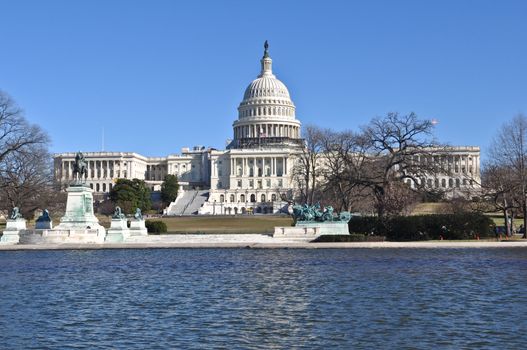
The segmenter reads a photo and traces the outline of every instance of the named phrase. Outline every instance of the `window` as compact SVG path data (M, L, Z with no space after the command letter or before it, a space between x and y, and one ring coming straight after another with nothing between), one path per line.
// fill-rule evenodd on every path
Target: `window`
M240 188L242 187L242 180L237 180L237 187Z
M250 201L254 203L255 201L256 203L256 198L255 194L251 194L250 199Z
M231 194L230 197L230 201L232 204L235 200L235 198L234 194Z
M449 179L449 187L453 187L453 183L454 183L453 179Z
M282 179L279 179L278 182L278 187L282 187L283 185Z
M446 181L447 180L443 179L441 181L441 185L444 189L446 186Z
M269 188L271 187L271 180L267 179L266 182L266 187Z
M456 179L456 187L459 188L460 186L460 179Z
M240 196L240 202L245 202L245 196L246 195L242 194Z
M224 195L220 195L220 203L223 203L224 201Z
M249 186L250 188L254 188L254 180L249 180Z
M273 202L276 201L276 194L272 194L271 199Z
M261 202L265 202L266 201L266 197L265 194L262 194L261 197Z

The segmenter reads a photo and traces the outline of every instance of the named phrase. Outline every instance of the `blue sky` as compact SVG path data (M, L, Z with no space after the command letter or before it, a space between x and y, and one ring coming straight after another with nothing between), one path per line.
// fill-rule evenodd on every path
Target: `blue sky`
M232 123L237 117L237 108L246 87L259 73L263 41L269 40L274 72L288 87L302 123L342 129L356 129L374 117L393 111L404 113L415 112L422 118L440 120L435 132L439 140L456 145L480 145L484 152L499 125L521 112L527 113L527 1L468 1L283 1L0 1L2 44L0 59L0 88L10 94L26 112L28 120L42 126L52 137L52 152L101 150L101 133L105 130L105 149L111 151L132 151L151 156L161 156L180 152L181 147L199 145L224 148L226 139L232 137Z

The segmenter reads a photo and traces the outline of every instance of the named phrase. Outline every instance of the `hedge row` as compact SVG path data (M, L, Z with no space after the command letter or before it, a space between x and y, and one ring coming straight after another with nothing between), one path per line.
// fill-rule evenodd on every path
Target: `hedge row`
M153 234L167 233L167 226L165 222L157 220L146 220L145 223L148 233Z
M372 234L376 235L385 236L390 241L407 241L426 240L450 239L452 240L481 238L494 236L494 223L490 218L482 214L476 213L463 213L461 214L444 214L395 217L382 221L375 217L352 217L349 223L350 233Z
M319 236L311 242L375 242L384 241L384 237L380 236L369 236L362 234L357 234L353 233L348 235L323 235Z

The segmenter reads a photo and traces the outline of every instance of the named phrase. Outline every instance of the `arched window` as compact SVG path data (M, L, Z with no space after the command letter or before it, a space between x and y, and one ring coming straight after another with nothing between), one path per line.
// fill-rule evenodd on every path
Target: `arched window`
M255 194L251 194L250 199L250 200L252 203L256 202L256 198Z
M93 191L93 183L90 183L90 187Z
M230 197L230 201L232 204L235 200L235 198L234 194L231 194Z
M261 197L261 202L265 202L266 201L266 197L265 194L262 194Z
M458 187L459 189L460 185L460 179L456 179L456 187Z
M103 183L102 186L103 192L106 192L106 183Z
M236 207L234 207L234 213L235 215L238 214L238 208Z
M96 192L100 192L100 185L98 184L96 184Z
M224 195L222 195L224 194L220 195L220 202L223 203L224 201Z
M240 202L245 202L245 196L246 195L242 194L240 196Z
M441 185L444 189L446 186L446 181L447 180L443 179L441 181Z
M273 202L276 201L276 194L272 194L271 199Z
M453 179L449 179L448 183L449 181L449 187L453 187L454 182Z

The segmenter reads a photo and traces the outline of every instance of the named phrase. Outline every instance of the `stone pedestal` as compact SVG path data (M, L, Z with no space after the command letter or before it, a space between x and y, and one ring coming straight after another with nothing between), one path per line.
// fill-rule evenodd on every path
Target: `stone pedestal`
M145 221L141 219L132 219L130 223L130 236L147 236L148 234L145 224Z
M107 232L105 240L107 242L122 242L127 239L130 235L130 230L127 226L127 220L123 218L124 219L118 219L112 218L111 225Z
M299 221L294 227L275 227L275 231L272 237L299 237L314 238L321 235L342 235L349 234L348 222L341 221L317 222L303 222Z
M102 236L104 242L105 228L99 224L98 220L94 214L93 207L93 190L85 185L70 185L67 190L67 202L65 215L61 218L60 223L55 229L60 230L77 230L81 231L90 230L97 230L98 236Z
M26 229L26 220L22 218L13 220L9 218L6 222L6 227L1 238L0 237L0 242L6 244L18 244L20 239L20 232Z

